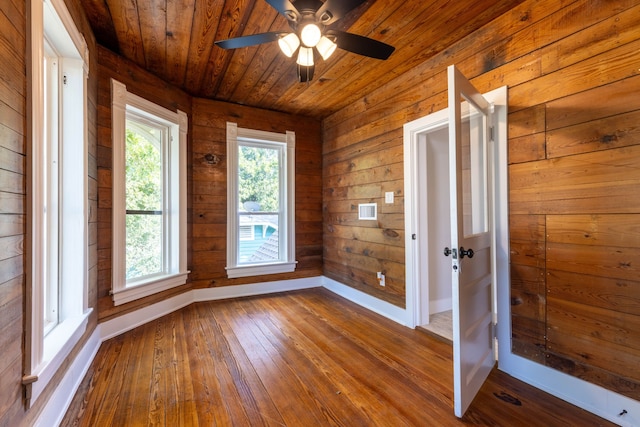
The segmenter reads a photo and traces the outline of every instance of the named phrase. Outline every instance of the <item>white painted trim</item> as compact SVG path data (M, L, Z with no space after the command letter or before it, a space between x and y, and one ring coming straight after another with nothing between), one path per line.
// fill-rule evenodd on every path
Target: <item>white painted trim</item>
M174 112L127 91L126 85L111 78L112 136L113 143L112 204L112 292L114 304L119 305L185 284L187 277L187 213L186 184L188 115L180 110ZM164 210L168 217L166 225L167 236L163 242L167 265L163 274L138 282L126 280L126 253L125 249L126 237L125 162L125 140L127 112L149 118L155 122L167 126L170 130L170 137L163 155L169 165L163 189L165 200Z
M69 39L73 44L83 62L83 67L86 75L88 75L89 69L89 51L88 46L82 34L78 30L74 21L65 4L64 0L42 0L45 9L48 8L58 16L57 22L47 22L47 24L56 26L56 34L63 28L68 35ZM62 52L63 56L67 56L69 52ZM45 12L45 16L50 15L49 11Z
M34 423L34 427L43 427L58 426L61 422L79 387L96 355L103 340L101 339L100 326L98 326L91 335L80 350L79 354L74 358L71 364L60 381L56 386L51 396L44 406Z
M28 261L27 289L25 320L25 369L23 381L26 386L27 406L32 407L86 330L87 318L91 310L87 310L88 171L87 166L87 105L86 94L89 54L83 35L79 32L63 0L31 0L28 19L29 32L28 79L28 159L27 186L31 194L27 199L27 212L31 219L27 225L31 251ZM54 173L59 179L50 181L48 177L51 159L44 154L47 150L45 92L45 74L43 58L45 38L55 53L57 64L67 80L64 85L59 74L58 92L53 99L58 102L55 118L50 118L60 139L56 148L60 153ZM53 287L58 287L59 323L45 337L43 328L44 318L44 289L48 282ZM51 207L49 198L58 204L59 214L48 227L46 210ZM61 230L49 241L50 229ZM47 270L54 273L59 267L58 274L47 274ZM49 250L58 254L51 258ZM74 168L64 167L72 163Z
M295 260L294 262L282 262L265 264L247 265L232 267L226 267L227 277L230 278L249 277L262 275L273 274L286 273L295 271L297 263Z
M418 176L418 171L426 167L426 160L421 160L417 141L418 135L431 131L439 130L448 124L448 111L445 109L405 124L403 129L404 137L403 145L405 177L404 181L405 207L405 261L406 279L405 283L406 311L406 325L413 328L421 322L421 310L419 306L419 300L428 300L428 296L421 295L421 288L418 284L419 278L425 275L425 262L417 258L418 248L421 241L428 239L427 231L419 228L419 200L418 193L419 187L413 179L407 179L407 176ZM417 238L413 238L414 233Z
M408 325L407 310L381 300L351 287L345 285L332 279L322 276L322 286L336 294L380 315L405 326L413 327Z
M102 341L107 340L137 327L187 306L193 302L193 291L188 291L157 303L117 317L100 324Z
M118 305L133 301L141 298L186 284L188 272L175 274L163 275L159 278L155 278L135 285L130 285L125 288L117 291L115 289L112 294L114 305Z
M295 271L297 263L295 257L295 132L276 133L245 128L239 128L235 122L227 122L226 131L227 163L227 234L226 269L228 278L236 278L290 272ZM238 154L239 140L248 145L254 144L267 148L279 149L280 158L285 160L281 168L281 182L279 198L283 202L280 208L279 227L278 225L280 259L273 263L264 263L253 265L239 264L238 255L239 229L238 208L238 171L239 163Z
M194 290L194 301L198 302L233 298L260 295L319 287L323 285L321 277L315 277L294 279L272 282L267 282L215 288L197 289Z

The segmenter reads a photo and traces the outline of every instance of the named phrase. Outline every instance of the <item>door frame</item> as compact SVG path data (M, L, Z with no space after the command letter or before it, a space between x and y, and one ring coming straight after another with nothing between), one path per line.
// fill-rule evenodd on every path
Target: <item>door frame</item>
M448 109L444 109L404 124L404 180L405 202L405 258L406 268L405 273L406 315L405 324L413 329L420 324L422 314L429 311L423 308L422 302L429 299L423 294L428 291L428 285L420 286L421 281L426 277L425 271L429 268L419 261L428 258L426 246L421 244L428 236L425 230L420 228L419 220L427 206L418 195L421 188L419 174L426 166L426 158L419 156L422 135L449 125ZM507 87L504 86L482 95L494 105L494 139L492 157L493 167L491 171L494 197L492 208L491 226L493 231L495 298L508 297L510 290L508 224L507 126ZM510 325L510 312L501 313L499 301L494 301L495 312L493 317L500 317Z

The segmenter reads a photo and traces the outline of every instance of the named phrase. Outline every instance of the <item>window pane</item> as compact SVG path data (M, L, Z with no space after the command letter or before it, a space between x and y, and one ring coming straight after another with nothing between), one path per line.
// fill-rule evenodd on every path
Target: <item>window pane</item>
M128 280L163 272L163 248L162 241L164 233L163 208L163 187L162 146L164 130L161 126L153 126L142 121L134 120L130 118L127 122L125 151L126 161L125 167L126 193L125 197L127 214L126 219L126 279Z
M277 261L280 259L279 246L278 225L279 215L252 215L242 212L239 217L240 223L240 229L239 252L238 256L239 264L251 264Z
M128 214L126 217L126 280L132 279L162 272L162 236L163 232L162 215L150 215Z
M126 210L162 210L162 130L137 122L127 120L126 141Z
M240 229L238 247L238 264L245 264L266 263L281 260L280 247L278 236L278 228L280 213L280 150L276 148L270 148L240 145L238 155L238 174L239 225Z
M484 117L481 112L465 101L462 109L466 116L462 123L462 151L461 155L463 203L462 209L463 215L463 235L467 237L488 231L487 176L486 142L484 136Z

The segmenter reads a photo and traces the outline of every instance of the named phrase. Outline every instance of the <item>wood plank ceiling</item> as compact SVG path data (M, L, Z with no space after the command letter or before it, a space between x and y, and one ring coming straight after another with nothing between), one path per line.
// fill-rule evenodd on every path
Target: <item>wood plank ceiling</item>
M523 0L481 0L473 1L429 0L368 0L333 24L333 28L369 37L394 46L396 50L387 61L365 57L339 49L326 61L318 59L313 80L307 83L298 83L295 59L286 57L275 42L247 48L225 50L214 45L214 41L271 31L290 31L287 20L263 0L80 0L100 44L141 66L166 81L195 96L308 116L322 119L348 105L449 46L518 4Z

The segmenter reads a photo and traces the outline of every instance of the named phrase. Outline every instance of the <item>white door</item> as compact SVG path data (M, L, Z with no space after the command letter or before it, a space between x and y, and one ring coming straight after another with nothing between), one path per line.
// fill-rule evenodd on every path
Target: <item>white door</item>
M483 97L454 66L449 66L448 74L450 162L451 246L444 251L452 258L453 357L454 367L454 412L457 417L462 417L495 364L492 305L493 297L491 234L490 230L492 198L490 181L489 130L491 122L490 105Z

